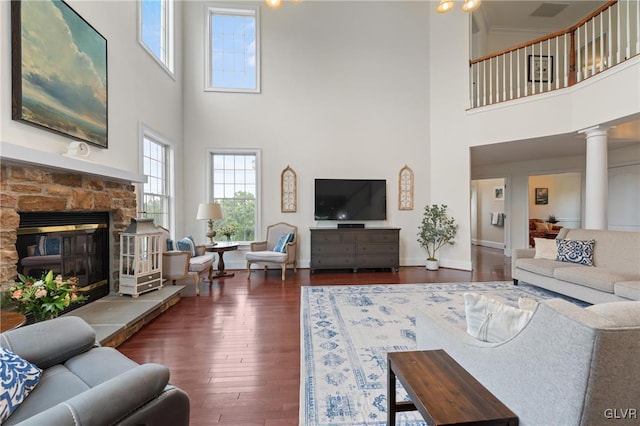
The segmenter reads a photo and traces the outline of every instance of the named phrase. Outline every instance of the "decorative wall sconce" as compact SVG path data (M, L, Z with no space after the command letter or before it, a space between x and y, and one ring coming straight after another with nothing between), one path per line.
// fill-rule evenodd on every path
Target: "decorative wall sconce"
M414 186L414 174L411 168L406 165L399 171L399 210L413 210Z
M288 166L281 172L281 212L296 212L297 208L297 177L295 171Z

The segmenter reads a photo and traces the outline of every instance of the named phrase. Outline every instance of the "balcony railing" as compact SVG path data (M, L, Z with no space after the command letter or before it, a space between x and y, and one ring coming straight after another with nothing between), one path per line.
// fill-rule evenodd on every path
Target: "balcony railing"
M640 53L640 0L615 0L607 3L572 27L508 49L470 61L470 103L472 109L572 86L625 61Z

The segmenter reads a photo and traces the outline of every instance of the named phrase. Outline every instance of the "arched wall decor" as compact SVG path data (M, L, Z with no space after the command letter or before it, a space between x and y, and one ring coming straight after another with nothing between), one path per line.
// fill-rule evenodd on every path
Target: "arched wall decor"
M399 193L398 206L399 210L413 210L414 186L414 174L411 168L406 165L399 171Z
M297 212L297 177L295 172L288 164L281 174L281 212Z

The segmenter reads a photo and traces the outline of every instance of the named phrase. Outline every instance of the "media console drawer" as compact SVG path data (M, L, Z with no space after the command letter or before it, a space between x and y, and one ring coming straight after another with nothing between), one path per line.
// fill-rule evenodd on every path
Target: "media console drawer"
M356 272L360 268L389 268L398 272L399 266L399 228L311 228L311 270L312 274L317 269L335 269L350 268Z

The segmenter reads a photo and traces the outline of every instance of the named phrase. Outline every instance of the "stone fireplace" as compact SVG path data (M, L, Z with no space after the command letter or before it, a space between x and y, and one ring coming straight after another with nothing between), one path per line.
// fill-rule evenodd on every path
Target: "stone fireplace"
M56 212L79 213L104 213L109 220L107 280L111 292L117 292L119 283L119 235L129 225L131 218L136 217L136 200L135 187L130 183L123 182L122 179L87 174L70 170L60 170L29 164L10 163L6 165L4 160L0 172L0 284L5 286L16 281L19 264L18 242L21 214Z

